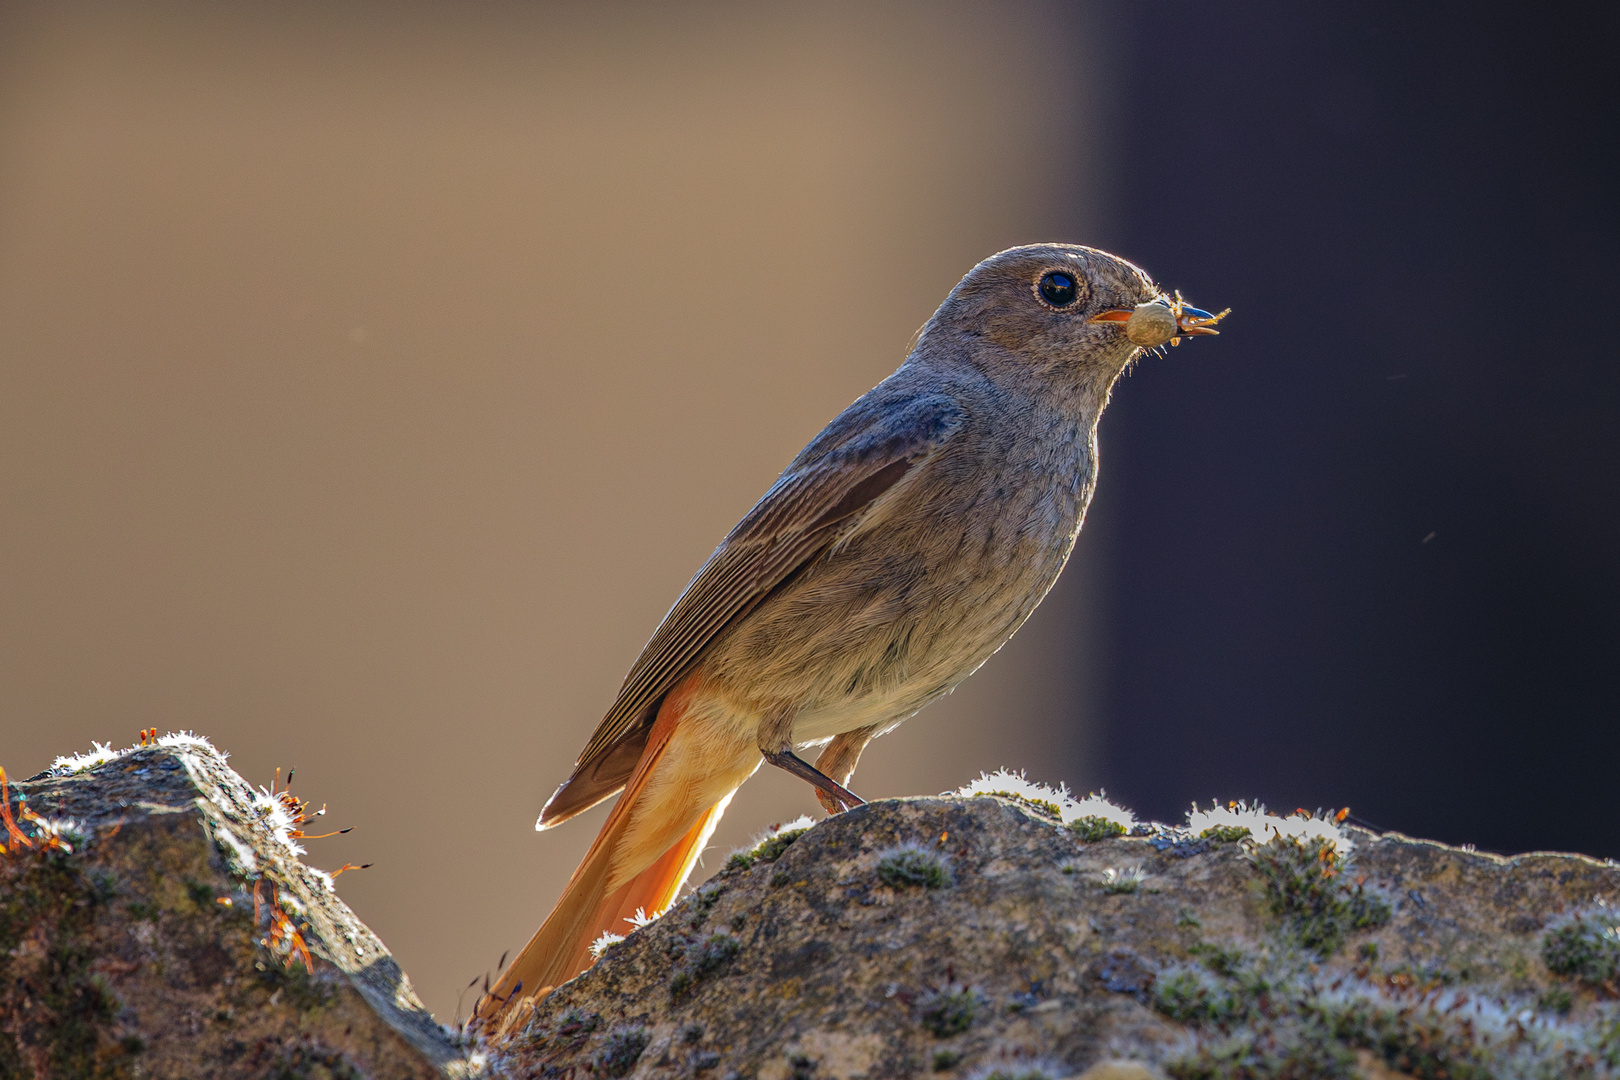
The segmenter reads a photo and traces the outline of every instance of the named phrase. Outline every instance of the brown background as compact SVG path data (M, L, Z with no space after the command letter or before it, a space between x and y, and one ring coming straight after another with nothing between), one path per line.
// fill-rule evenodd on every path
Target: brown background
M343 895L394 949L430 1006L448 1020L462 986L537 926L605 812L539 837L531 822L594 726L639 647L702 558L819 426L899 363L911 334L974 261L1017 242L1085 239L1106 173L1096 116L1105 60L1081 10L1034 5L376 5L6 8L0 22L0 764L23 777L96 739L126 745L143 726L206 732L254 783L296 765L298 789L354 834L310 845L314 864L376 863L341 880ZM855 788L868 796L935 792L1002 764L1069 781L1088 753L1087 666L1098 623L1083 598L1102 566L1084 538L1074 567L1022 636L973 681L868 753ZM780 775L756 775L731 808L705 866L768 823L815 809L807 788Z

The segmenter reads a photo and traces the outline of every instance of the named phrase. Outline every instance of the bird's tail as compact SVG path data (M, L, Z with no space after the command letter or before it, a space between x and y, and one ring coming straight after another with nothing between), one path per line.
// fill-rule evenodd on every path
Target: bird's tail
M755 740L710 722L699 682L694 676L675 689L661 707L639 763L603 827L552 912L475 1010L474 1018L488 1029L511 1029L520 1003L535 1001L592 965L591 945L604 933L624 934L638 911L657 916L672 903L733 795L761 761Z

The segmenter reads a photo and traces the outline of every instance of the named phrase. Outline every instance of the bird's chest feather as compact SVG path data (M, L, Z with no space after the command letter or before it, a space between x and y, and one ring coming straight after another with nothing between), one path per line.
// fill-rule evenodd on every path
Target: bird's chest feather
M804 707L801 741L902 718L964 679L1013 634L1051 586L1066 561L1095 479L1093 429L1081 421L1059 416L1034 425L977 431L919 467L892 500L718 641L709 669L746 698L797 701Z

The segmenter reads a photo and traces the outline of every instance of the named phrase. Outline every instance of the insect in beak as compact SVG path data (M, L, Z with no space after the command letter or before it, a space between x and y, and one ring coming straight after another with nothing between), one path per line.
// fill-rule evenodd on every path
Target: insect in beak
M1095 323L1114 323L1122 326L1128 339L1139 346L1150 348L1166 344L1179 345L1181 336L1216 335L1220 332L1213 327L1230 312L1229 308L1216 315L1188 305L1178 291L1173 301L1165 297L1138 305L1133 309L1112 309L1093 316L1088 321Z

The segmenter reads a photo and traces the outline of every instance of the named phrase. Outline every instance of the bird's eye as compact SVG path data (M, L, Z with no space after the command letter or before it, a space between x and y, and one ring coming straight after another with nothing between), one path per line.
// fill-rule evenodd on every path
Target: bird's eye
M1078 288L1075 276L1058 270L1045 274L1039 281L1038 288L1041 295L1046 301L1055 307L1064 307L1074 303L1078 294Z

